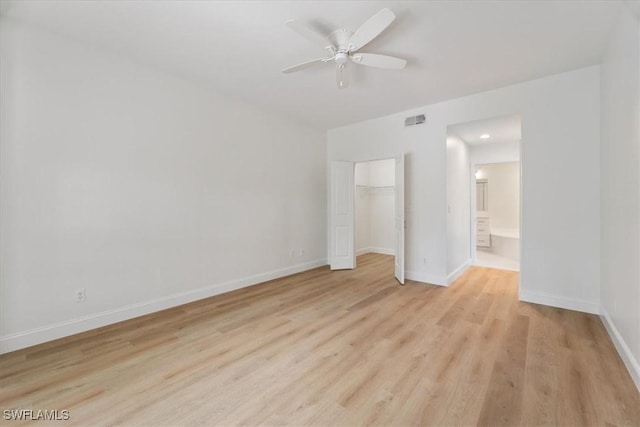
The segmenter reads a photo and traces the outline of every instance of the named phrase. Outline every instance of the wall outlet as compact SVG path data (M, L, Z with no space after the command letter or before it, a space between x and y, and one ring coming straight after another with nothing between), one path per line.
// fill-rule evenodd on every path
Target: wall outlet
M299 250L299 255L300 257L304 256L305 251L303 250L305 249L301 248Z
M295 250L293 249L292 248L289 252L289 256L290 258L294 258L295 256Z
M423 264L426 265L427 263L427 258L423 258Z
M86 288L80 288L75 291L75 302L77 303L86 301Z

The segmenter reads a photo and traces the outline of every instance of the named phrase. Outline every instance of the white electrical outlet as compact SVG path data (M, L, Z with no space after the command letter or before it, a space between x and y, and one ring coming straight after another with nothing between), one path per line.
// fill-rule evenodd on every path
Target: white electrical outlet
M300 257L304 256L304 250L305 249L301 248L299 250L299 255Z
M86 289L84 288L80 288L75 291L75 302L77 303L86 301Z
M294 258L295 256L295 249L294 251L293 249L289 251L289 254L290 258Z

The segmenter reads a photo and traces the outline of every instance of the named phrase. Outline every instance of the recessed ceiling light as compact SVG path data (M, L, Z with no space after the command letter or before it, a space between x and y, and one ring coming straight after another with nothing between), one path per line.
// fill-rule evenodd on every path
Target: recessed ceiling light
M482 139L486 139L490 138L490 135L488 134L483 134L479 137Z

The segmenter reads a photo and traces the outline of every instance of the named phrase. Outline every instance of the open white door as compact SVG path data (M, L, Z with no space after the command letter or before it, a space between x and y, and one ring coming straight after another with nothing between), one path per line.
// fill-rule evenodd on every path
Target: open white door
M330 175L330 199L329 203L330 215L330 252L330 270L351 269L355 268L355 225L354 212L355 208L354 162L332 161Z
M405 220L404 197L404 153L396 157L395 170L395 233L396 237L395 240L396 245L395 250L395 276L400 283L404 285L405 279Z

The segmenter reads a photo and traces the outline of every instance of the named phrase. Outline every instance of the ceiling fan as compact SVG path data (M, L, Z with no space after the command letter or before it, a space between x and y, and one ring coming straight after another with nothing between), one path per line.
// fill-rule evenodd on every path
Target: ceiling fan
M348 80L347 65L349 61L357 64L386 69L401 69L405 67L407 60L395 57L370 53L360 53L359 50L374 39L388 27L395 18L394 13L388 9L384 8L375 14L354 32L347 29L339 29L325 35L321 30L304 22L296 20L290 20L286 22L287 26L310 41L323 46L330 52L331 56L312 60L283 69L282 73L290 73L333 61L336 65L336 77L338 88L348 88Z

